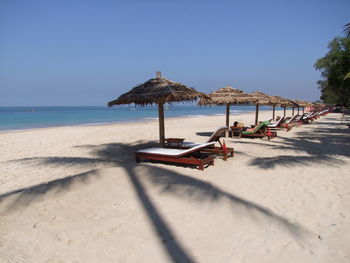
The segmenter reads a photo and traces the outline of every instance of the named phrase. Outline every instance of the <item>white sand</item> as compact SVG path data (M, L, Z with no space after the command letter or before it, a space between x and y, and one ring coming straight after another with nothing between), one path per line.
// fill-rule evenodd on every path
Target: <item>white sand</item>
M236 156L225 161L217 157L215 164L202 171L175 165L147 162L135 164L134 153L137 149L153 146L158 139L158 121L149 122L85 127L66 127L4 133L0 133L0 262L211 262L350 262L350 137L348 127L339 125L341 114L330 114L308 125L278 133L278 137L271 141L256 139L225 139L227 145L235 148ZM225 124L224 116L198 118L166 119L166 137L182 137L189 141L204 142L209 138L204 135ZM230 118L249 124L253 124L254 114L250 113ZM263 112L260 119L270 118L271 112Z

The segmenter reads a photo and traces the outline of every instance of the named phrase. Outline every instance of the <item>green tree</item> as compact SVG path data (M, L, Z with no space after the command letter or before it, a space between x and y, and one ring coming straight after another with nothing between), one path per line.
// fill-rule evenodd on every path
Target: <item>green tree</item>
M350 79L345 77L350 71L350 38L344 38L336 37L328 44L329 51L324 57L317 60L314 66L316 69L321 71L322 80L317 82L318 86L321 91L321 98L324 102L333 104L337 104L346 106L350 106Z
M348 23L343 27L345 28L344 31L347 36L345 37L350 38L350 23ZM344 80L349 79L350 77L350 72L348 72L346 76L345 75Z
M344 31L347 36L345 37L350 38L350 23L348 23L343 27L345 28ZM345 75L344 80L349 79L350 77L350 72L348 72L346 76Z

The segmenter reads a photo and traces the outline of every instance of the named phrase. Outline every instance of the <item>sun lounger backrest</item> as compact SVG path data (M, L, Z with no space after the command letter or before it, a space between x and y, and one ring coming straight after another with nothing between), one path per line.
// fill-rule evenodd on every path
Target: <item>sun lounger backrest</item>
M268 126L269 127L277 127L284 121L285 117L280 117L278 121L274 122L270 122Z
M182 149L161 148L153 148L141 149L136 152L140 153L153 155L162 156L167 156L171 157L176 158L182 157L190 154L191 153L200 151L201 149L208 148L214 145L216 143L214 142L211 142L207 143L201 144L191 148L182 150Z
M303 116L302 115L298 115L295 120L295 122L299 122L302 118Z
M312 117L312 113L310 112L306 113L305 112L302 118L304 119L307 119Z
M214 142L219 141L220 137L222 137L226 131L227 129L227 127L221 127L217 129L211 136L208 140L207 142Z
M253 132L255 133L263 126L263 122L262 122L254 128Z
M202 149L207 148L210 146L212 146L216 143L214 142L210 142L202 144L201 144L197 146L184 150L184 152L179 155L180 156L178 157L187 155L193 152L196 152Z
M260 129L265 126L266 126L271 122L267 121L265 121L261 122L258 126L256 126L253 131L255 133L259 131L259 129Z
M285 121L285 117L283 116L279 119L278 124L279 125Z
M293 122L298 115L299 114L296 114L292 116L289 120L285 121L285 123L289 123Z

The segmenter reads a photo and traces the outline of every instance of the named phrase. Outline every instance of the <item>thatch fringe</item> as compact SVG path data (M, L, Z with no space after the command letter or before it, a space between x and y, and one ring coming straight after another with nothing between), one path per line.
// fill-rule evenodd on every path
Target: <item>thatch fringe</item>
M270 103L271 101L270 105L274 105L282 107L294 107L292 106L296 107L297 105L291 100L278 96L270 96Z
M310 106L313 104L302 100L293 100L293 101L296 105L296 107L305 107Z
M193 88L188 87L180 83L172 81L162 77L157 77L146 81L146 82L135 87L130 91L121 95L120 97L115 100L108 102L108 106L127 104L134 104L142 106L156 104L162 104L174 102L196 101L199 97L199 105L216 105L239 104L246 104L251 103L265 105L274 105L284 107L301 107L312 106L321 107L324 105L298 100L291 100L278 96L270 96L262 92L258 91L250 93L246 93L230 86L226 86L208 95L198 92Z
M197 104L202 105L217 105L236 104L244 104L249 103L252 101L246 92L245 94L242 90L236 89L230 86L225 86L225 87L218 90L209 94L207 99L200 99L199 103Z
M159 104L174 102L193 101L201 97L208 97L203 93L197 92L194 88L190 88L180 83L175 82L161 77L157 77L159 78L154 78L147 81L146 82L135 87L130 91L126 93L121 95L118 99L108 102L108 106L126 104L133 104L144 106L146 105Z

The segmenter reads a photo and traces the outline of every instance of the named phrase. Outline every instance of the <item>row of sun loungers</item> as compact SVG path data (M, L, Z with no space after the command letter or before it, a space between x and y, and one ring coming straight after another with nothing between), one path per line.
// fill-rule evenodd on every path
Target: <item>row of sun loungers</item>
M226 147L225 142L221 143L220 139L225 133L227 129L226 127L221 127L213 133L206 143L202 143L184 142L184 138L169 138L165 140L165 148L152 148L142 149L135 152L136 162L138 163L144 160L151 160L191 165L195 165L199 170L203 170L205 166L214 165L214 159L216 155L222 156L225 161L230 157L234 157L234 148ZM255 127L249 128L231 126L232 136L236 136L246 138L266 138L269 140L277 136L277 129L284 129L289 130L296 125L301 125L301 123L308 123L323 115L327 114L330 111L326 110L325 111L308 113L301 115L295 115L289 118L282 117L275 121L264 121ZM214 146L217 141L220 146Z

